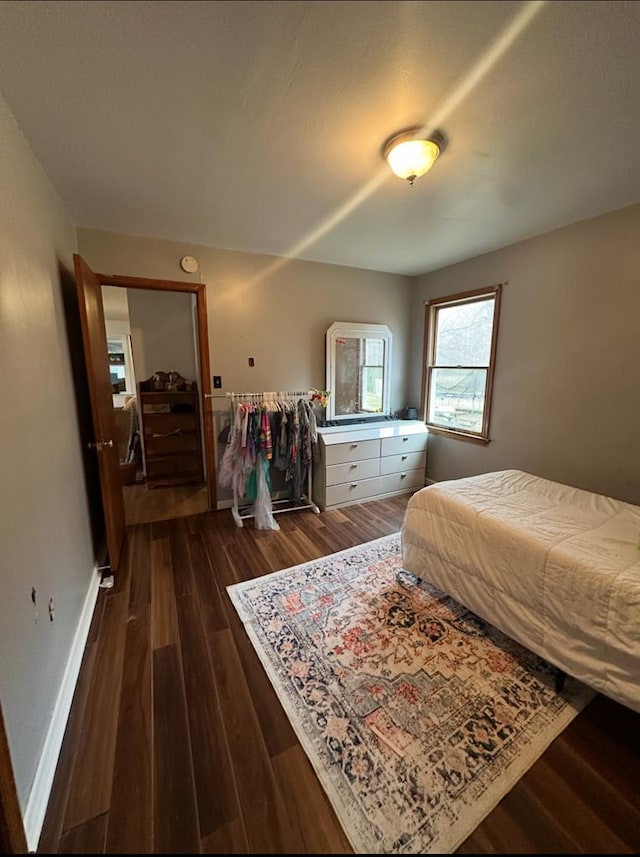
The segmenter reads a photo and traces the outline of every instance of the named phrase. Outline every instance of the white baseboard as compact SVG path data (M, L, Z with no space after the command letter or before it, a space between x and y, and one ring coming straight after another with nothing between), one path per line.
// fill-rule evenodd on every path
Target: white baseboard
M69 715L99 589L100 573L96 565L92 576L73 641L56 701L24 815L23 821L29 852L36 852L43 825L58 760Z

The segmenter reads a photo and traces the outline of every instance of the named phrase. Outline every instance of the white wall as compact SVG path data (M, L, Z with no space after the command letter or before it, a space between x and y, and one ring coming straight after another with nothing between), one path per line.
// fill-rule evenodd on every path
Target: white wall
M5 104L0 97L0 185L3 194L0 209L0 360L3 382L3 405L0 414L0 448L2 456L0 535L0 695L21 806L26 810L86 598L96 577L75 398L59 265L72 272L76 240L74 226ZM55 601L55 621L50 623L46 608L50 597ZM30 588L36 587L39 612L37 622Z
M486 447L431 435L426 473L430 479L441 480L507 468L514 468L640 504L640 245L640 205L635 205L533 238L415 279L413 293L412 394L419 402L423 339L424 300L509 281L503 290L495 377L490 444Z

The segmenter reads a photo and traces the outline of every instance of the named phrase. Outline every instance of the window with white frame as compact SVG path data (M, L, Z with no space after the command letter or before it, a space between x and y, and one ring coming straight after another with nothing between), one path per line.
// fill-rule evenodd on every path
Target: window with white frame
M426 421L429 428L437 433L488 442L492 391L495 362L501 286L497 285L485 289L428 301L426 305Z

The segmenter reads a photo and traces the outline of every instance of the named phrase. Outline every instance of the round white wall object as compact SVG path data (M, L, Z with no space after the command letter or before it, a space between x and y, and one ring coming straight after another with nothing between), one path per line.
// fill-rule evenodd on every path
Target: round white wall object
M180 265L183 270L188 273L193 273L197 271L199 267L198 261L194 256L185 255L180 261Z

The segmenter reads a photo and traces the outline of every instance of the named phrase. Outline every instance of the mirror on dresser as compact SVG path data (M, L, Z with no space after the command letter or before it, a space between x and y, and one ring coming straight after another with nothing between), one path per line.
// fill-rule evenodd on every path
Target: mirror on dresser
M329 421L346 421L361 417L378 417L390 414L390 384L392 333L386 325L346 322L334 322L328 330L326 336L326 384L331 393L327 406L326 416Z

